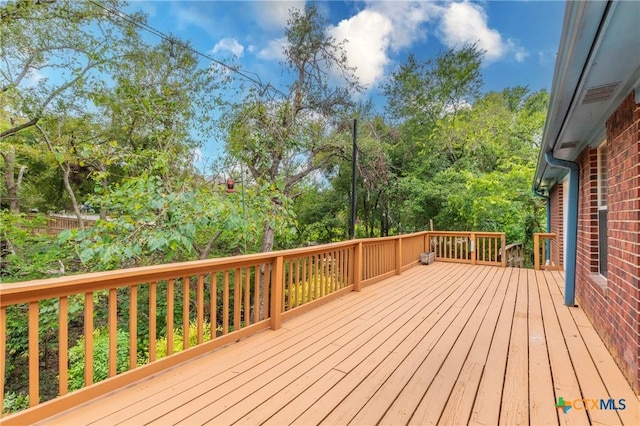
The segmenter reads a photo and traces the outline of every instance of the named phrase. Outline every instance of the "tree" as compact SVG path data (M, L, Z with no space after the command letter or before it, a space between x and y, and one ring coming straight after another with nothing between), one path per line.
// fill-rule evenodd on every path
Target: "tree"
M3 102L4 113L13 112L10 126L0 132L0 139L6 138L34 125L46 114L56 112L61 104L70 105L76 103L78 91L82 92L86 83L91 79L93 71L100 71L105 64L114 60L123 53L120 49L122 38L132 36L131 23L114 17L103 9L90 2L72 2L13 0L0 6L0 19L3 28L0 40L0 54L4 59L0 65L0 92ZM124 4L118 0L107 0L106 5L116 9ZM141 15L135 15L134 20L142 19Z
M270 211L276 217L282 210L283 205L294 196L296 188L305 178L329 164L341 144L340 138L332 137L330 131L340 113L351 105L351 95L360 88L352 69L348 67L343 45L328 35L324 29L324 21L315 7L307 5L303 11L292 10L285 34L288 44L284 49L285 65L293 80L284 99L268 99L264 93L253 92L238 110L232 112L227 146L229 153L243 163L258 186L269 189L272 193ZM264 221L261 251L271 251L274 245L275 229L273 221L268 218ZM341 86L330 85L336 75L343 81Z
M121 20L92 2L79 2L12 0L0 5L0 21L2 25L2 36L0 40L0 96L0 151L5 167L4 179L11 211L17 213L20 209L19 192L27 166L16 162L16 151L22 151L24 140L15 136L39 124L44 117L60 117L86 109L87 96L95 82L95 78L106 69L106 65L118 59L123 53L122 47L135 36L132 21L142 20L142 15L134 15L130 21ZM119 0L109 0L103 4L108 8L117 8L124 4Z
M482 83L480 69L483 53L476 45L470 44L458 49L450 49L436 58L420 62L412 54L381 88L388 102L387 111L393 119L397 120L402 136L403 143L399 144L400 151L396 153L396 162L402 165L407 161L422 160L419 156L430 158L428 170L441 170L458 161L461 147L460 142L451 131L461 113L470 107L480 94Z
M303 11L292 9L285 33L286 39L284 67L293 80L281 99L269 98L270 92L253 90L240 107L232 111L227 121L229 123L227 149L230 155L242 162L249 172L255 184L271 200L263 222L261 252L273 250L276 232L275 219L287 216L291 202L296 195L296 189L304 179L328 165L332 160L343 140L332 131L338 128L337 123L341 113L352 104L351 95L361 88L352 70L348 65L343 45L327 34L324 20L314 6L306 5ZM260 318L264 316L264 270L262 270L260 281ZM340 85L332 83L339 80Z

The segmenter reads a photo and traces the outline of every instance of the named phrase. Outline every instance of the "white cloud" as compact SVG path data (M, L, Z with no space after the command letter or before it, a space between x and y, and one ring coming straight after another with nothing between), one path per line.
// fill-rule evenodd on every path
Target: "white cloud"
M211 52L213 54L219 53L225 51L231 52L234 56L238 58L242 56L244 52L244 47L236 39L232 38L224 38L218 42L214 47Z
M337 26L328 28L328 33L338 41L347 40L345 47L349 65L356 68L356 74L363 85L370 85L383 76L384 68L389 62L387 51L391 43L391 36L393 27L390 19L380 13L370 10L364 10L347 20L343 20Z
M476 43L480 49L485 50L485 59L489 62L493 62L510 55L518 62L523 61L528 54L526 50L511 39L505 41L497 30L489 28L487 15L483 8L479 5L465 1L457 3L450 3L443 10L439 28L442 40L447 46L452 47L460 46L466 43Z
M257 23L267 29L281 29L286 27L290 9L294 9L303 10L305 5L305 0L280 0L276 1L270 0L264 0L260 1L257 1L253 4L256 9Z
M287 39L284 37L283 37L270 41L267 46L259 51L257 56L261 59L274 60L285 60L284 48L288 43Z
M390 36L390 47L395 50L405 48L417 41L426 39L427 33L423 25L439 15L441 7L432 2L418 1L400 1L396 2L390 1L381 2L373 1L368 3L368 8L384 15L391 21L393 27Z
M349 19L343 20L337 25L328 29L329 33L338 41L347 40L346 48L349 65L356 68L356 74L359 78L361 83L368 85L374 84L384 76L385 67L390 63L390 51L397 51L410 46L418 40L426 40L427 34L424 25L439 14L440 8L433 3L427 2L406 1L394 2L389 1L383 2L372 1L367 4L366 8Z

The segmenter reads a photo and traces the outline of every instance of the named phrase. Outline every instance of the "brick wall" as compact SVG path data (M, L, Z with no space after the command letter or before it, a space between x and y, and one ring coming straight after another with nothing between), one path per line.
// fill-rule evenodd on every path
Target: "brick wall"
M549 197L551 217L550 224L550 232L556 234L556 239L551 244L551 259L557 259L559 265L564 265L563 252L562 248L564 245L564 237L563 233L564 229L563 223L564 213L564 196L563 191L564 189L562 183L558 183L550 192Z
M577 161L580 166L580 190L576 295L579 303L591 321L636 392L640 392L640 105L635 103L635 94L631 93L607 122L608 167L608 231L607 235L608 251L608 272L606 280L598 275L597 177L597 152L594 148L585 150Z

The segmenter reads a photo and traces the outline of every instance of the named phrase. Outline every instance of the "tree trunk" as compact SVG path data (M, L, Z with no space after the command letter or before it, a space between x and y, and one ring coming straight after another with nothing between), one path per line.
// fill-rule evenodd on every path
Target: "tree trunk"
M18 193L19 191L22 179L26 166L22 166L20 170L18 180L15 180L15 146L9 145L8 149L0 153L4 160L4 172L5 182L7 189L7 197L9 201L9 209L11 213L18 214L20 211L20 206Z
M101 202L99 214L100 219L102 220L106 220L107 216L107 211L106 207L103 202ZM103 191L103 195L106 195L108 190L108 182L105 174L101 179L100 183ZM99 168L100 171L106 173L107 169L106 164L102 163L100 163Z
M74 212L79 222L79 228L84 230L84 220L79 208L78 203L73 190L71 186L69 176L71 171L71 167L66 163L64 164L60 164L62 171L63 178L63 182L71 201Z
M58 160L55 155L56 153L51 142L48 135L40 125L35 124L35 126L44 137L46 145L51 153L56 159L58 166L62 172L64 186L70 198L74 212L79 222L79 228L84 230L84 221L81 213L72 187L70 183L69 177L71 170L69 163L70 162Z
M263 320L265 316L265 303L269 300L266 296L267 287L266 286L267 278L266 274L267 274L264 263L260 267L259 286L260 291L259 304L259 319ZM275 230L271 224L267 221L265 221L263 229L263 235L261 247L261 252L271 252L273 248L275 236Z

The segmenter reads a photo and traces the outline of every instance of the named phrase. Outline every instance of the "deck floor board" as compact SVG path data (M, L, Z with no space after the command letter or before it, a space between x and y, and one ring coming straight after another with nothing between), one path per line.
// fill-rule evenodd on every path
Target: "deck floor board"
M283 322L281 330L261 332L52 417L40 424L209 424L216 425L301 424L362 425L383 424L589 424L640 424L640 403L580 308L565 306L562 299L562 274L554 271L537 271L436 262L429 266L416 266L403 273L344 296ZM625 398L627 407L624 411L571 409L566 413L554 407L560 396L566 400Z

